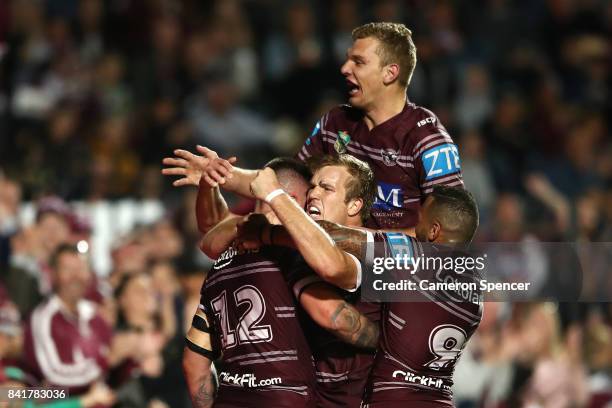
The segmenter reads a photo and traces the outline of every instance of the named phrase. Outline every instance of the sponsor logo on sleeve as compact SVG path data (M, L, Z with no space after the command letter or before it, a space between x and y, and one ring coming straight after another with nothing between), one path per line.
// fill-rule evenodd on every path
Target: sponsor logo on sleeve
M308 146L312 143L311 139L316 136L316 135L320 130L321 128L320 121L318 121L312 131L310 135L306 140L306 145Z
M386 239L388 243L394 258L398 256L402 257L405 255L411 257L412 253L410 243L408 238L405 234L401 233L386 233Z
M381 210L388 211L393 209L402 208L403 204L403 189L399 185L381 182L377 182L377 193L373 207L376 209Z
M426 174L426 180L429 180L443 176L459 172L461 168L458 150L455 144L447 143L429 149L422 153L422 161Z
M436 120L436 118L434 117L428 117L418 122L417 123L417 127L421 127L422 126L430 123L433 124Z
M337 139L335 143L334 142L334 147L338 154L343 154L347 151L346 147L350 142L350 136L347 132L343 131L339 131Z

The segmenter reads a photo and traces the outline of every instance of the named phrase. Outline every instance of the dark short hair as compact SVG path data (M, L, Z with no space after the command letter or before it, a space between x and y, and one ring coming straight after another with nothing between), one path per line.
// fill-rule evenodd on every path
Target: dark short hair
M352 156L347 154L341 154L337 156L324 156L316 160L311 164L314 171L327 166L340 166L346 168L349 173L352 177L346 184L346 197L345 202L358 198L363 201L363 206L360 213L361 219L365 223L370 215L370 211L374 202L376 190L376 185L373 171L367 163Z
M471 193L461 187L436 185L430 195L433 199L432 210L444 219L443 222L457 226L458 232L462 241L469 243L473 238L479 223L479 213L476 201Z
M279 157L273 159L267 163L264 167L272 168L276 173L286 171L292 172L298 175L309 182L312 176L312 172L308 166L302 162L290 157Z
M393 63L397 63L400 67L400 71L398 79L401 85L406 87L409 84L417 62L416 48L412 39L412 32L404 24L385 22L377 22L363 25L354 29L352 33L353 41L370 37L378 40L381 43L376 52L380 58L383 66Z
M50 258L49 264L53 270L57 270L59 259L62 254L66 253L81 254L76 246L77 245L66 243L61 243L55 250L52 254Z

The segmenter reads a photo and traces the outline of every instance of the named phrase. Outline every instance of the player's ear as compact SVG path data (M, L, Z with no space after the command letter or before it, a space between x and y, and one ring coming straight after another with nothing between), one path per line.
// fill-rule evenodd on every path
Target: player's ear
M354 198L349 201L347 210L350 217L353 217L358 215L363 207L363 200L360 198Z
M441 225L438 220L433 220L429 228L427 238L429 242L434 242L437 240L441 233Z
M400 69L399 64L393 63L386 65L383 69L384 73L383 78L383 84L388 85L395 81L398 77L400 72Z

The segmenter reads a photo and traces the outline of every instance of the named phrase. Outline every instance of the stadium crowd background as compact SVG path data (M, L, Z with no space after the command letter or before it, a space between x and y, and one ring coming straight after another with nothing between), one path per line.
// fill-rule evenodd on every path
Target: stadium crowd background
M193 209L196 191L175 189L160 175L161 159L178 146L192 150L197 143L213 148L222 156L237 155L243 167L259 166L275 155L293 155L323 112L345 100L344 82L338 70L351 43L351 29L366 21L400 21L411 27L419 58L408 94L411 100L434 111L459 145L465 186L474 193L481 210L480 241L608 242L612 240L612 155L611 120L612 2L603 0L475 1L258 1L0 0L0 284L0 358L6 365L18 359L19 328L49 290L49 255L64 242L88 241L97 278L86 297L99 302L106 318L123 337L123 353L110 371L110 384L122 406L187 406L187 395L180 371L182 339L198 301L201 281L211 262L197 251L198 234ZM539 399L544 407L601 406L612 396L612 308L609 303L489 303L479 331L470 342L455 375L455 395L459 407L522 406L527 397ZM141 314L157 321L154 331L136 330L124 317ZM608 274L593 284L608 295L612 292ZM609 271L612 258L598 259ZM145 357L138 345L152 344ZM127 290L132 274L138 285ZM248 204L233 199L233 205L248 208Z

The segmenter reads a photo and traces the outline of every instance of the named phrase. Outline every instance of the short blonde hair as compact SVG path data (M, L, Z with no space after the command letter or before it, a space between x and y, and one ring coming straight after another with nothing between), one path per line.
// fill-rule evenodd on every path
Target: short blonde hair
M385 22L379 22L375 23L369 23L356 28L352 32L353 41L370 37L377 39L380 43L377 52L381 60L383 66L393 63L397 63L400 67L400 71L398 79L401 85L407 87L410 82L417 61L416 52L416 48L412 39L412 32L404 24Z

